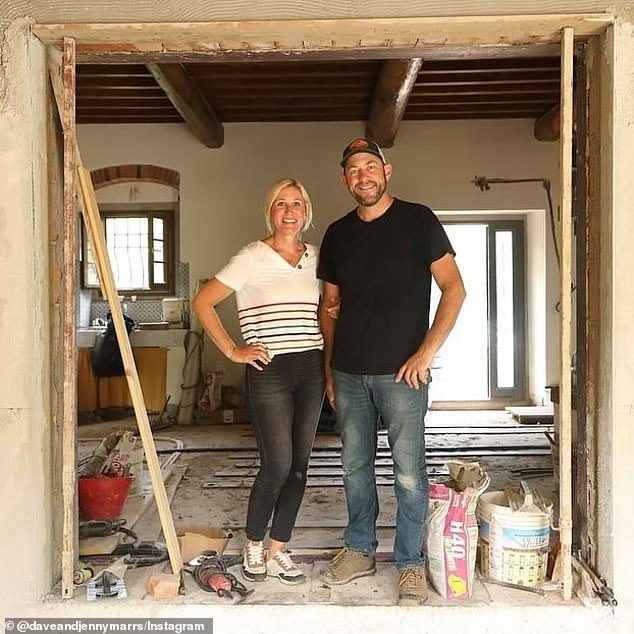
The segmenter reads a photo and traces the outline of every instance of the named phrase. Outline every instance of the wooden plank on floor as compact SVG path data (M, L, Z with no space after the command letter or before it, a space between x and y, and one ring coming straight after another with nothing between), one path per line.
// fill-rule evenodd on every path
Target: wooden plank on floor
M156 506L152 504L147 504L144 508L137 521L132 525L135 532L141 541L158 541L161 535L162 529L157 512ZM168 501L171 503L175 496L178 487L187 469L187 466L181 466L174 469L170 477L166 481L165 487Z
M92 537L79 540L79 557L91 555L106 555L112 553L122 540L124 536L123 533L116 533L108 536Z
M553 425L554 421L554 412L552 407L507 407L506 409L520 424L535 425Z
M343 468L335 466L324 466L314 469L309 467L307 474L309 480L314 477L326 478L327 477L343 477ZM250 468L233 468L229 470L215 471L213 475L218 478L233 477L254 477L258 474L258 469ZM380 467L374 470L378 477L384 476L389 477L393 475L393 470L390 468L384 468Z
M234 478L224 477L216 481L204 482L201 486L202 489L244 488L251 488L253 482L253 478L244 478L240 479ZM342 487L343 483L342 478L309 478L307 482L307 487ZM378 477L376 482L377 486L390 486L394 484L393 478Z

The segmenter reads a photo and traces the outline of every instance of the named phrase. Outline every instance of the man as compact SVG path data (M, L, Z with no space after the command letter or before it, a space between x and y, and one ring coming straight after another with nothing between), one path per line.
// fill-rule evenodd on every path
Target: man
M455 253L442 226L430 208L394 198L386 191L393 170L376 143L356 138L343 150L341 181L357 202L357 207L328 227L321 246L318 276L323 282L320 322L324 338L326 394L342 428L342 458L348 517L343 549L334 557L321 577L326 584L338 585L375 572L376 524L379 509L374 466L377 443L377 420L386 427L394 464L395 492L398 505L393 555L399 575L399 605L419 605L428 599L423 549L428 498L428 483L425 457L424 422L427 406L427 388L432 360L454 326L466 293L454 257ZM440 288L442 298L429 328L431 276ZM333 319L328 307L339 305L338 317Z

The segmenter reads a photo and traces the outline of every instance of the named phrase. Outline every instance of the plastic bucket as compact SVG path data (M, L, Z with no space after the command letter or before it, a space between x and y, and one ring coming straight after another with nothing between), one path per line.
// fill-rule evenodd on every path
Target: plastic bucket
M101 476L83 476L78 479L79 515L82 520L100 520L117 519L121 517L121 513L134 477L130 476L115 477Z
M476 513L479 524L480 569L484 577L517 585L537 586L545 582L550 544L550 534L551 514L537 511L513 511L508 505L506 493L502 491L492 491L481 496L478 502Z

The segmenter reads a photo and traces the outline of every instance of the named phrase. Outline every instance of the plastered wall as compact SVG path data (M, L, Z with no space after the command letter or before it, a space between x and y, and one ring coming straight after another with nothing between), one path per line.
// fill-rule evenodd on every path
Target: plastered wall
M44 64L41 48L29 38L23 24L12 24L12 30L2 32L0 78L0 167L3 178L0 194L0 350L4 365L0 407L0 442L6 451L0 469L3 485L2 502L3 570L28 573L4 575L0 581L0 606L3 616L28 604L35 613L54 615L54 608L35 604L51 587L50 551L56 546L50 541L52 486L49 441L56 422L52 420L46 397L48 359L46 341L46 228L44 167L45 137L40 125L44 118ZM632 106L632 23L618 22L604 62L614 78L614 116L607 114L604 126L607 137L616 141L605 145L602 168L607 229L611 229L602 245L610 255L611 264L605 271L607 286L602 325L603 362L600 460L602 509L601 562L621 602L617 611L587 611L580 622L598 631L630 633L633 628L630 571L633 565L630 534L634 518L631 491L634 439L632 435L631 276L634 253L631 248L633 183L630 172L634 144ZM113 10L124 19L128 10L160 20L166 10L183 19L173 3L137 3L132 9L122 4L13 2L0 6L0 24L5 26L8 18L27 14L57 22L63 19L112 18ZM279 629L282 623L312 631L308 624L319 625L319 631L340 631L345 627L373 626L407 620L405 614L391 612L378 619L373 613L363 622L355 610L305 612L299 619L290 611L263 610L258 619L261 631ZM502 610L479 610L468 615L470 625L482 631L505 631L501 627L522 625L541 632L553 627L552 612L515 610L504 619ZM523 2L513 6L516 11L595 11L609 6L631 15L631 3L567 2ZM361 3L277 3L277 11L288 13L311 11L320 14L321 7L354 15ZM274 3L250 3L250 14L245 3L213 3L213 20L237 7L254 18ZM391 3L390 12L396 16L406 6L414 13L454 11L443 2L427 3ZM580 620L559 612L556 631L564 632ZM229 628L240 627L239 613L225 609L222 623ZM478 13L497 6L499 11L508 11L508 3L478 3ZM386 15L385 3L367 2L369 9ZM108 615L130 615L129 607L114 607ZM76 606L63 606L58 614L76 615ZM443 628L438 611L427 623ZM195 15L197 3L187 3L188 16ZM221 259L210 253L209 270ZM179 614L193 615L194 609L179 608ZM447 619L461 610L442 611ZM255 178L255 192L266 180ZM502 164L488 165L487 176ZM320 626L324 618L337 629ZM192 245L192 255L204 247ZM333 201L339 209L344 198ZM6 382L15 387L11 390L3 389ZM471 165L463 174L470 177Z
M614 114L606 118L604 132L614 131L614 146L603 158L602 187L603 209L612 211L602 217L602 297L601 378L599 390L601 407L600 426L596 431L599 450L598 490L601 544L611 544L613 550L600 549L600 565L617 582L631 579L632 562L631 558L632 548L631 529L634 519L632 484L634 480L634 369L634 330L631 317L634 313L634 252L632 245L634 230L633 184L631 176L634 163L634 77L631 72L634 62L634 27L632 23L619 20L607 37L606 73L610 97L603 106ZM628 603L634 605L634 593L629 591ZM614 523L601 521L603 517L615 517Z
M37 44L32 48L24 23L18 20L5 34L3 67L7 81L0 107L0 314L0 445L3 449L0 462L2 559L7 574L0 584L0 606L7 606L18 600L34 600L50 588L53 545L51 523L53 488L61 484L52 475L52 436L54 428L49 409L49 338L47 186L46 158L47 154L45 102L46 87L43 49ZM15 583L14 572L26 569L41 571L38 575L27 575Z
M449 3L443 0L391 0L387 11L385 0L305 0L301 3L285 0L260 0L256 3L243 0L222 0L211 3L204 0L192 0L185 6L178 0L164 0L157 2L147 0L131 3L127 0L112 0L107 5L97 0L63 0L53 3L42 0L14 0L4 4L0 17L12 18L23 15L31 15L41 22L62 22L113 21L113 16L120 22L133 21L196 21L266 19L304 19L323 18L390 17L462 15L578 13L589 13L610 10L622 13L632 10L632 3L625 0L608 1L604 0L534 0L518 0L511 5L503 0L457 0Z
M180 207L181 233L181 260L189 262L192 275L190 286L194 292L198 280L213 276L242 244L265 236L263 201L268 186L283 175L298 178L306 185L315 206L314 222L305 239L319 245L326 226L355 205L339 181L341 151L350 139L363 134L361 123L329 123L325 124L233 124L225 126L225 143L221 149L206 149L181 125L79 126L78 137L84 163L92 169L112 164L149 161L176 170L181 174ZM475 175L510 178L545 177L557 182L558 145L534 141L531 120L502 121L403 122L394 147L385 152L395 168L390 191L401 198L427 203L440 214L479 210L498 212L541 209L542 228L545 217L546 197L540 184L497 186L483 193L471 181ZM528 314L535 326L530 332L542 339L534 342L543 366L545 354L552 377L545 377L543 367L538 374L540 385L533 388L542 396L548 380L553 380L557 372L557 315L554 308L558 291L557 270L554 257L548 281L542 266L538 277L529 274L529 293L533 292L532 303L541 307L541 326L539 314ZM241 385L242 368L225 360L212 345L206 346L205 369L223 369L226 383ZM534 256L552 253L550 236L529 231ZM229 300L219 309L233 336L239 338L233 300ZM549 334L544 333L543 319L550 315Z

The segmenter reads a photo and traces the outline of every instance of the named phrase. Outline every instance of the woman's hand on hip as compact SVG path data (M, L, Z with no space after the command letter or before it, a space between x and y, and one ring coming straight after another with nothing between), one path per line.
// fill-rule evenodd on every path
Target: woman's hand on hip
M256 343L243 346L236 346L229 357L231 361L238 363L242 363L250 365L258 370L262 370L264 366L268 365L272 361L267 347L261 343Z

